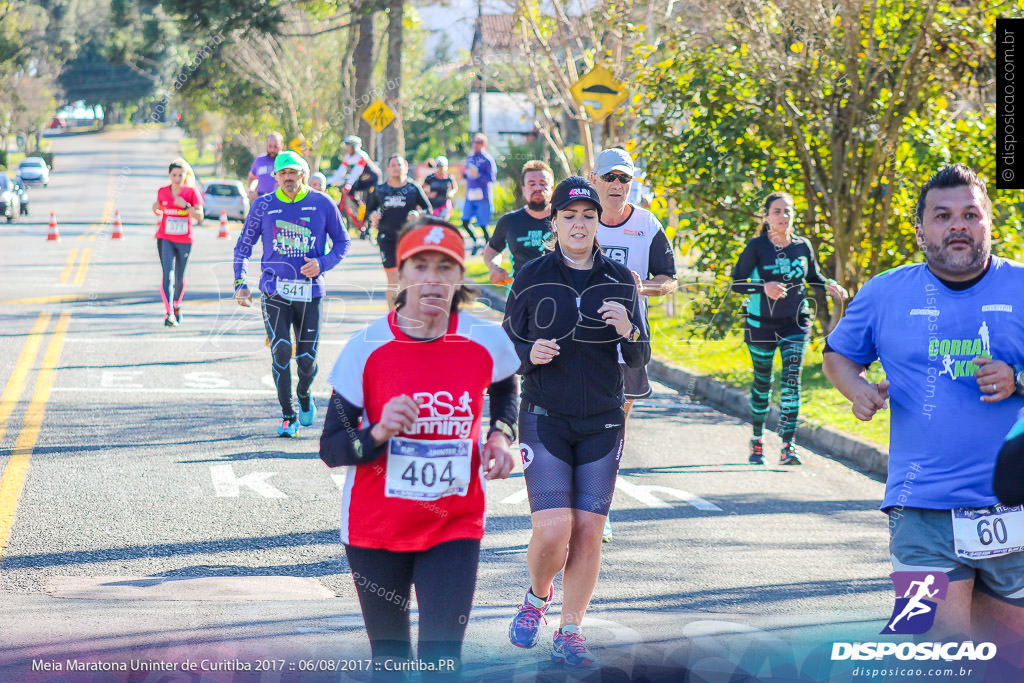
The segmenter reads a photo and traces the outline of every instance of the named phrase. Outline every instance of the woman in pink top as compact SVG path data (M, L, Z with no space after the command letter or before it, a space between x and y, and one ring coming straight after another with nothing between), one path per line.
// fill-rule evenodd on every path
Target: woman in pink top
M154 212L160 219L156 235L162 270L161 294L166 310L165 326L176 326L180 321L180 305L184 291L184 273L190 253L193 237L193 223L203 220L203 197L195 188L195 177L192 169L186 161L179 158L169 164L170 185L160 188L152 208ZM174 275L173 297L171 289L171 276L172 270Z

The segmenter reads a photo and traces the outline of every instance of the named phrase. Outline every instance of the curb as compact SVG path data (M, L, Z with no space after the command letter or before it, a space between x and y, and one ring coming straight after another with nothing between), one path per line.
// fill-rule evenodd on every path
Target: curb
M650 377L677 390L681 395L703 402L727 414L750 421L749 392L726 385L710 376L696 374L682 367L652 357L648 367ZM822 425L801 422L797 430L797 438L801 445L825 457L847 461L863 471L886 478L887 472L888 452L868 441ZM493 285L472 282L480 291L480 300L493 309L503 313L505 308L505 294ZM777 425L779 418L778 406L771 406L765 424Z

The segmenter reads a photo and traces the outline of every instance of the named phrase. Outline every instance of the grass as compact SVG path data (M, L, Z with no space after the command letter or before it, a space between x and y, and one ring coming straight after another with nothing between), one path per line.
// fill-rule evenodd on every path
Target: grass
M686 294L676 293L674 303L677 315L667 316L665 299L652 299L649 312L652 340L652 353L654 357L683 367L698 374L711 376L725 384L748 391L752 380L751 360L740 329L733 331L720 340L707 340L695 335L694 325L687 315ZM871 422L862 422L853 416L849 403L825 378L821 364L824 339L811 340L806 351L802 374L802 396L801 419L813 423L826 425L852 435L872 441L884 448L888 445L889 427L889 412L879 412ZM467 279L488 284L487 269L478 259L467 266ZM777 405L779 395L778 383L781 371L781 362L777 354L772 402ZM871 381L879 381L884 375L876 363L868 373Z
M215 154L210 148L204 149L201 156L196 146L196 139L192 137L185 137L180 140L179 146L182 157L194 168L201 166L212 166L215 162Z

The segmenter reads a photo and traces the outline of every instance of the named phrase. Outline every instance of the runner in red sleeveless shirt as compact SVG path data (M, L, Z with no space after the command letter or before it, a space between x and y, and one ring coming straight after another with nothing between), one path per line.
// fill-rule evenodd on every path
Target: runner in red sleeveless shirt
M463 240L451 224L432 222L405 230L397 244L399 294L395 311L351 337L329 377L333 390L321 442L320 456L330 467L348 465L342 504L341 532L375 660L408 659L412 653L409 623L411 588L415 584L419 613L418 660L438 665L437 671L424 671L424 680L455 678L473 596L484 524L484 479L506 478L514 465L509 447L515 438L518 355L502 328L457 310L472 295L462 284L465 256ZM489 428L482 428L485 391L491 400ZM384 679L389 667L381 663L378 673Z

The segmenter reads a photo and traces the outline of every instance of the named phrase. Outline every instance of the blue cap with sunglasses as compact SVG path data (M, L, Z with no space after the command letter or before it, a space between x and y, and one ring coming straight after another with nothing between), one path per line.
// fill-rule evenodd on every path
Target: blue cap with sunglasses
M617 147L606 149L600 153L597 158L595 168L595 175L600 176L614 172L620 172L632 178L635 172L635 169L632 158L626 150Z

